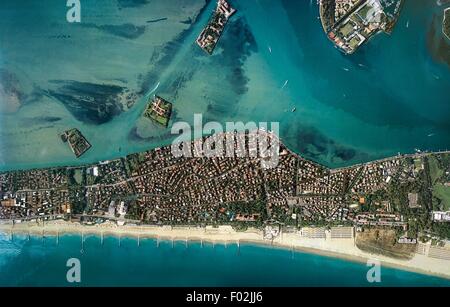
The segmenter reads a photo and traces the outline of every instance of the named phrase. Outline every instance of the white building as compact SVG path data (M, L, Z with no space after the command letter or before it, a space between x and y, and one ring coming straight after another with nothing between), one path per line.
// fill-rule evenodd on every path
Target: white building
M441 222L450 222L450 211L445 212L443 211L433 211L432 214L432 218L434 221Z

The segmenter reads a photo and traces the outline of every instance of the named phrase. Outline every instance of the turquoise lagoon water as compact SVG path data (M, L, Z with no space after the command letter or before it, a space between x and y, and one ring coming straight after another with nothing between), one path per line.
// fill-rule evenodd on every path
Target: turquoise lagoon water
M443 9L433 1L406 1L399 23L391 36L380 34L353 56L345 56L335 49L322 32L315 1L265 0L231 1L239 10L227 28L214 55L209 58L193 43L216 4L199 0L182 0L178 1L82 0L82 24L67 24L65 1L2 0L0 7L0 170L86 163L109 159L171 143L170 130L162 129L141 118L148 97L155 92L174 102L174 120L193 121L193 113L202 113L205 120L228 121L279 121L281 138L291 149L304 156L332 167L346 165L419 149L437 150L450 147L450 114L448 44L438 32ZM139 248L135 239L123 239L119 248L117 239L108 237L102 247L96 237L86 238L84 254L80 254L80 237L62 236L57 247L53 238L42 239L16 236L12 243L3 236L0 242L0 285L66 285L67 258L78 257L82 264L82 285L158 285L162 286L239 285L342 285L365 286L367 267L362 264L309 254L242 244L239 256L235 246L189 244L188 248L177 242L172 250L170 242L163 242L158 249L154 240L143 240ZM450 285L448 280L383 267L381 285ZM60 140L58 134L71 127L78 127L94 146L78 161ZM118 86L140 97L130 109L120 109L112 98ZM95 95L99 106L86 113L79 96ZM6 95L12 93L19 97L20 107Z
M204 243L203 248L199 242L189 242L187 248L184 242L174 242L173 248L171 241L161 241L158 247L155 239L141 239L139 247L136 239L122 238L119 247L119 238L106 236L102 246L99 236L85 236L84 248L81 254L81 236L71 235L61 236L57 245L55 237L47 237L43 240L39 237L33 237L28 241L25 235L15 235L12 242L7 235L1 235L0 240L0 286L72 286L66 279L67 270L66 263L69 258L79 258L81 267L81 286L450 286L449 280L383 267L381 269L381 283L371 284L367 282L366 275L368 269L364 264L316 255L248 244L241 244L240 249L234 244L228 245Z
M174 102L174 121L193 122L193 113L203 113L204 120L229 121L280 121L280 137L291 149L304 156L333 167L351 164L415 150L438 150L450 147L450 100L449 96L450 70L444 60L449 58L449 46L439 31L443 8L432 1L406 1L399 23L391 36L380 34L352 56L343 56L325 37L318 19L318 8L315 1L269 0L232 1L239 11L227 28L214 55L209 57L193 42L206 22L215 3L201 0L166 1L82 1L82 24L70 24L65 21L66 8L60 0L24 1L5 0L0 5L0 68L2 84L11 84L15 79L14 88L20 94L21 106L17 111L0 112L0 169L30 168L54 165L77 164L108 159L170 143L173 138L169 129L161 129L141 117L148 96L157 93ZM102 105L88 113L76 97L96 93L100 102L105 101L114 90L107 86L118 86L128 89L139 97L131 109L121 111L115 107ZM78 161L57 134L72 126L79 127L94 147Z

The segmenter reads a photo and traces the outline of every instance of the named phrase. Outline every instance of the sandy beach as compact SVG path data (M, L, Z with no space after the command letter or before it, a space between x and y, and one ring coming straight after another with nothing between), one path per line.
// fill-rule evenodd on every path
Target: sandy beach
M364 263L368 260L378 260L384 266L450 279L450 261L446 260L431 258L427 256L416 254L411 260L401 260L368 253L357 248L353 239L315 239L303 238L297 233L283 233L273 241L264 240L262 231L257 229L249 229L244 232L237 232L229 226L221 226L217 228L207 227L181 227L159 226L118 226L112 223L107 223L91 226L85 226L78 223L73 223L62 221L50 221L43 226L33 222L15 224L13 228L11 224L0 224L0 232L7 234L27 234L53 236L67 234L80 234L109 235L125 237L156 238L163 240L186 241L203 241L217 243L245 244L246 243L264 245L270 245L281 248L312 253Z

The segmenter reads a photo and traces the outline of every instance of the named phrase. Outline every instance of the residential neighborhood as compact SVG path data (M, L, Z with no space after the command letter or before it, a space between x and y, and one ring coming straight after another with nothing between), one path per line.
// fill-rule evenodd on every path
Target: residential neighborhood
M281 144L279 150L279 163L275 168L263 169L260 156L226 157L175 157L169 146L126 156L122 158L79 167L69 167L0 173L0 219L19 221L31 220L68 219L88 223L102 223L109 220L122 225L129 222L145 225L231 225L238 228L253 227L261 228L275 222L283 228L352 226L360 230L377 228L396 229L399 239L406 234L413 239L448 238L450 225L450 205L443 191L449 188L450 157L448 153L404 155L338 169L330 169L294 154ZM227 132L226 136L234 138L234 150L248 152L253 147L249 133ZM207 137L191 142L192 148L199 148L207 141ZM215 143L225 140L214 135ZM238 143L243 140L245 145L243 150ZM269 138L272 134L260 131ZM435 189L437 194L429 193Z

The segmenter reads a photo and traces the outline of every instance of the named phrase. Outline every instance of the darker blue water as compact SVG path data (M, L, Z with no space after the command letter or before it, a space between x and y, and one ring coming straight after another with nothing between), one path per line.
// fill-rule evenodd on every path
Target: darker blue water
M170 241L162 241L158 247L154 239L142 239L139 248L136 239L123 238L119 248L119 240L114 237L105 237L103 247L99 237L89 236L85 238L83 255L80 253L81 241L79 236L72 235L62 236L57 246L54 236L44 239L33 237L28 242L25 236L15 236L12 243L3 235L0 241L0 286L69 286L66 277L67 270L66 263L69 258L79 258L81 266L81 286L374 286L367 282L366 276L368 268L363 264L317 255L254 245L241 245L239 255L237 245L220 245L204 244L203 249L199 243L189 242L187 249L184 242L175 242L173 249ZM381 286L450 286L450 280L382 267L381 272Z

